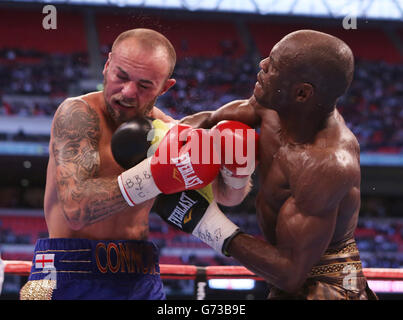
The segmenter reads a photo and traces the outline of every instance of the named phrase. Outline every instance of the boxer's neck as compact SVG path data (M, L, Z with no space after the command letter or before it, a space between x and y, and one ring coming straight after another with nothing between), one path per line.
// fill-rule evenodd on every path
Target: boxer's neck
M317 113L311 112L290 112L285 115L280 115L281 134L281 138L285 143L298 144L309 144L314 142L318 132L319 132L326 127L329 118L333 116L333 112L326 114Z

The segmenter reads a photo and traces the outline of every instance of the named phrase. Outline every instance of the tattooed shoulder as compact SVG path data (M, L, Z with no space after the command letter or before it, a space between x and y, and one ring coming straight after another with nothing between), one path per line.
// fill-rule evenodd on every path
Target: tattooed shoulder
M101 134L99 117L96 111L84 102L78 100L68 99L61 105L55 115L52 132L53 134L53 141L51 147L55 161L57 166L70 164L74 164L76 178L78 179L96 175L99 163L98 144Z
M64 102L59 108L55 115L52 132L52 143L51 147L56 166L56 172L55 176L58 196L64 215L72 228L78 230L83 227L104 219L125 209L127 205L120 192L116 177L100 177L100 166L99 141L101 136L100 117L92 107L81 101L72 99Z
M100 134L100 120L96 111L91 107L80 100L68 99L60 105L55 115L53 127L53 135L56 140L62 140L79 141L82 139L87 139L92 143L96 144Z

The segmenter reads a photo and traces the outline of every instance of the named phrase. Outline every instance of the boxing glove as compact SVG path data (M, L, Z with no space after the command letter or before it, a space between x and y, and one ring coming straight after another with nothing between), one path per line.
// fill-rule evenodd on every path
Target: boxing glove
M211 183L207 186L197 190L187 190L175 194L169 195L162 194L158 196L154 204L154 210L164 221L178 229L195 236L218 252L228 256L226 249L231 239L241 232L239 227L226 217L219 208L214 199Z
M155 120L147 117L139 117L123 124L113 133L111 141L111 151L116 162L124 169L128 169L136 165L140 162L154 153L161 139L174 124L164 122L158 119Z
M131 207L153 198L162 193L167 194L173 194L181 191L201 188L211 183L219 172L220 164L213 161L215 150L212 143L204 144L200 141L211 140L208 130L198 129L193 129L189 126L179 124L170 129L167 133L161 140L155 152L152 156L145 159L132 168L123 172L118 178L118 184L124 198ZM206 144L211 158L206 161L201 161L207 150L202 150Z
M229 121L225 120L220 122L211 129L217 151L220 155L221 163L220 173L225 183L235 189L242 189L248 184L250 177L254 171L257 160L258 146L258 141L259 137L256 131L247 125L237 121Z

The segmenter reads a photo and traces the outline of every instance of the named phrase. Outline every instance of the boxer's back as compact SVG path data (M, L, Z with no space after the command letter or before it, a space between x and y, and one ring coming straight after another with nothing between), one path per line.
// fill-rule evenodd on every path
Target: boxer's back
M47 178L44 203L45 216L50 238L76 238L99 239L131 239L133 240L146 239L148 235L148 214L152 205L152 201L148 201L141 205L131 208L124 208L121 212L96 223L84 227L77 230L72 229L69 225L63 212L63 208L57 193L56 166L54 151L58 147L53 145L56 141L53 132L55 124L53 124L49 150L50 154L47 172ZM96 142L99 159L99 167L95 173L97 178L117 177L123 170L114 160L111 152L110 145L111 138L114 130L107 122L102 110L99 106L102 102L102 93L95 93L84 96L79 99L72 99L83 105L83 109L90 108L95 112L94 115L99 123L99 136Z
M260 182L257 200L257 213L260 226L267 240L272 243L276 243L276 229L277 215L286 201L291 197L295 197L300 190L308 191L306 200L312 202L319 201L321 194L308 194L313 182L311 177L321 172L327 175L336 175L340 172L348 173L353 180L352 186L350 185L338 207L338 212L336 224L332 239L329 246L353 237L354 230L357 222L360 205L360 181L359 148L357 140L345 124L340 114L336 111L324 129L320 131L312 144L304 144L300 145L287 143L283 138L280 128L276 123L275 115L272 111L267 111L266 117L271 117L270 121L263 115L261 128L259 177ZM332 184L332 180L327 180L324 176L322 192L326 193L328 184Z

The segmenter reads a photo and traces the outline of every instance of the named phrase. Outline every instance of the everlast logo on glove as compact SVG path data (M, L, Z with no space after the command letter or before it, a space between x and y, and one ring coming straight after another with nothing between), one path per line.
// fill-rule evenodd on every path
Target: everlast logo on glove
M181 193L180 194L180 198L178 204L174 209L170 216L169 216L168 220L177 226L181 228L182 228L182 224L185 224L191 220L190 216L192 207L198 202L189 197L183 192ZM189 211L189 214L186 218L185 216Z
M191 160L189 153L185 153L179 157L175 158L172 159L172 161L176 166L177 169L181 175L185 184L185 188L188 189L200 184L201 184L205 183L196 175L192 165ZM173 177L177 179L177 178L174 170L174 174Z
M168 195L161 194L158 197L154 207L155 211L169 223L185 232L190 232L195 228L201 217L207 209L209 205L209 203L205 197L195 190L187 190L179 193Z
M203 188L212 182L217 176L220 170L221 164L212 162L204 163L200 163L200 155L204 154L202 145L197 145L196 150L191 150L193 138L199 135L208 136L208 131L200 129L191 129L191 127L181 125L177 125L170 129L159 144L153 156L145 159L133 167L123 172L118 178L119 189L129 206L134 206L142 203L155 197L159 194L172 194L187 190ZM189 130L193 130L185 141L181 141L179 134ZM211 148L214 151L213 145Z

